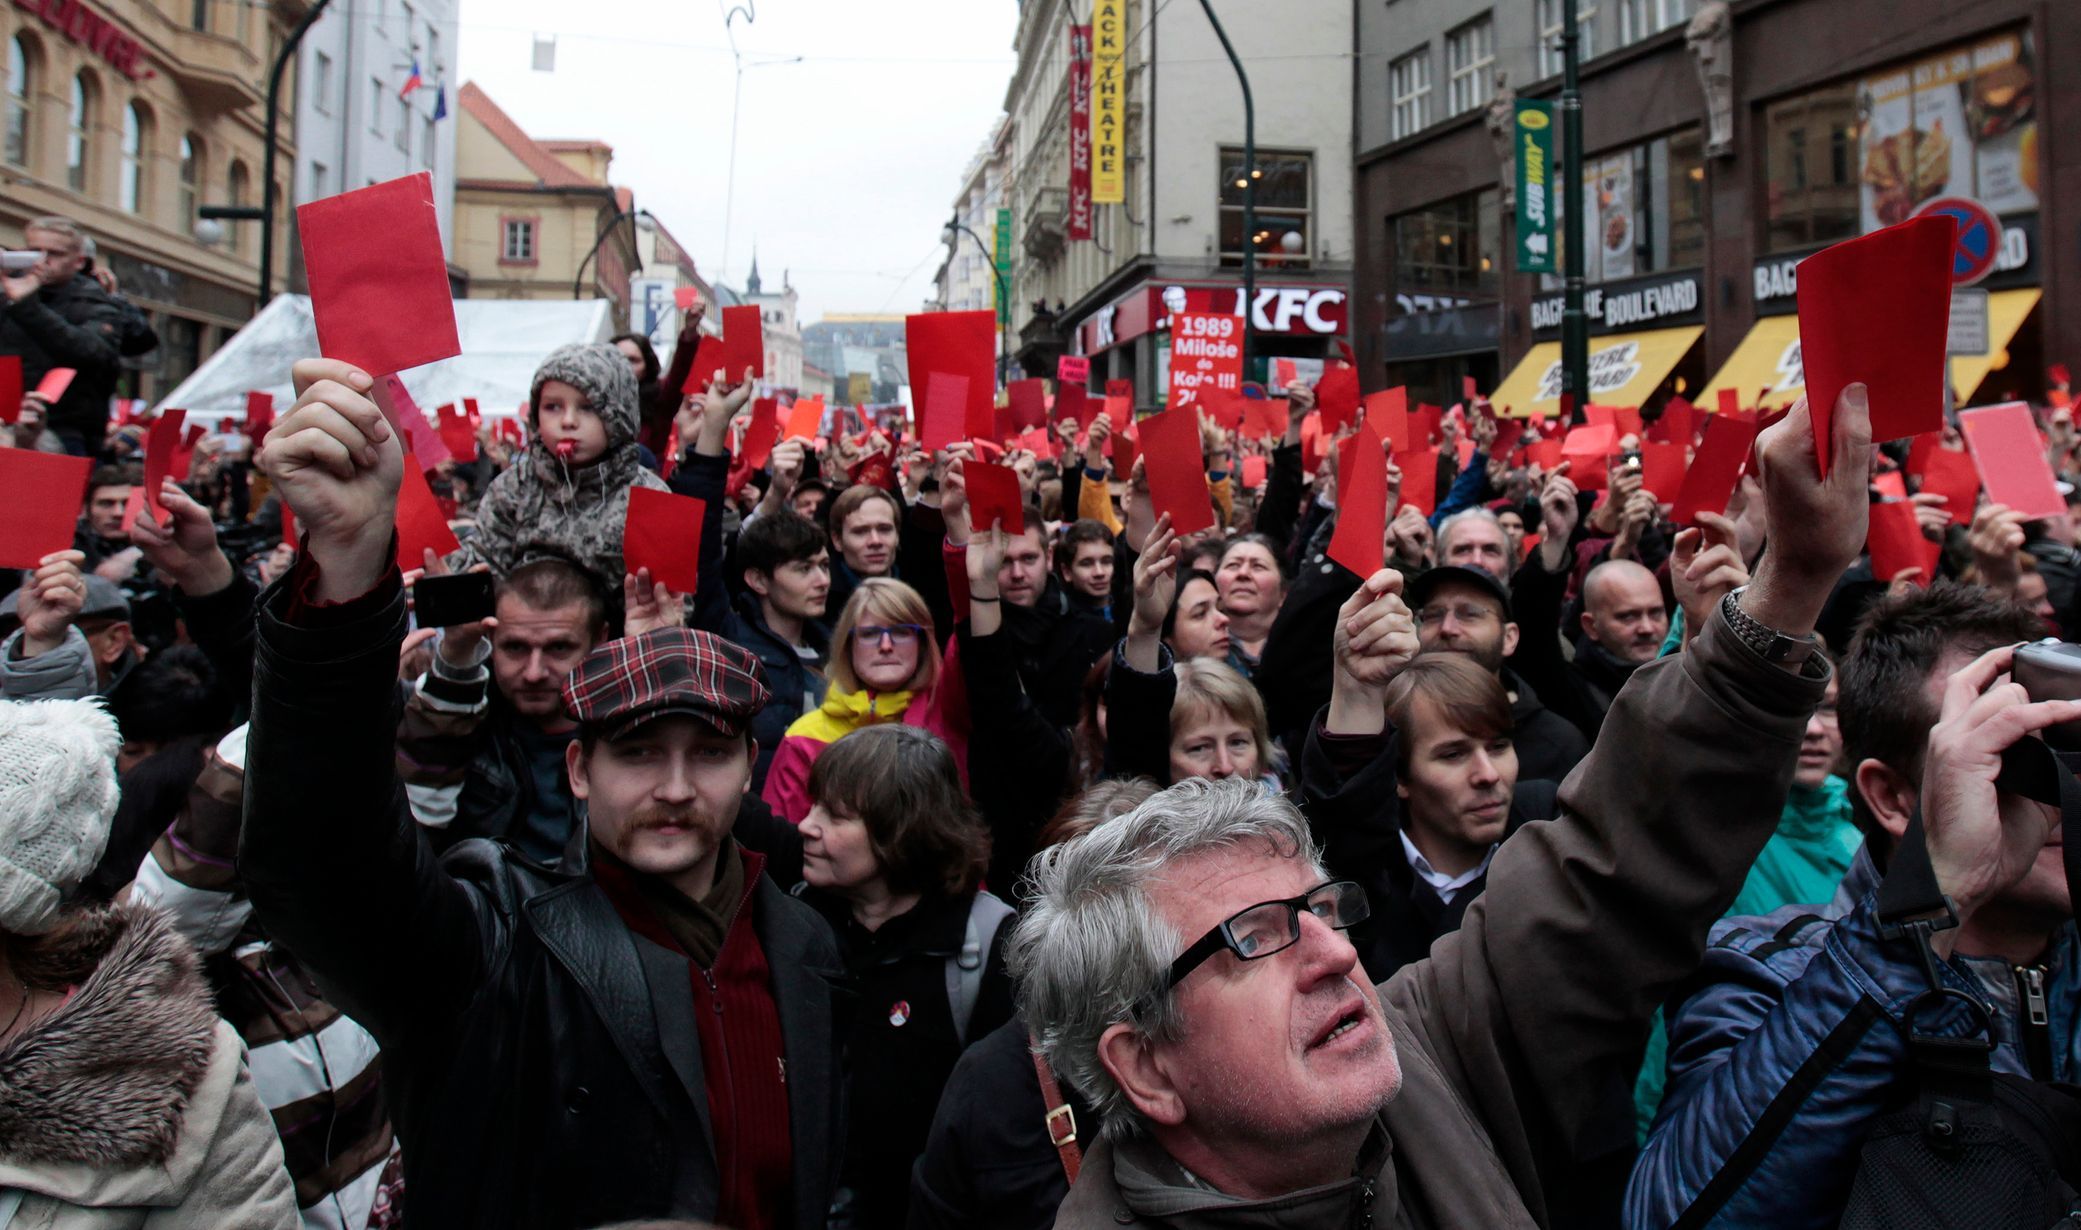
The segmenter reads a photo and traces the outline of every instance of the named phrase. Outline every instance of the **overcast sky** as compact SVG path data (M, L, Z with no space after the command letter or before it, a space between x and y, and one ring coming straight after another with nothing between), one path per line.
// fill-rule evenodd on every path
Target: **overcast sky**
M536 138L600 138L615 147L612 176L691 250L704 277L740 286L756 242L762 279L771 291L789 269L806 324L829 312L916 311L944 251L939 234L967 166L1001 109L1012 66L1017 4L1004 0L726 0L756 13L732 26L744 64L734 200L725 262L725 217L735 76L721 3L706 0L462 0L458 81L473 80ZM555 71L541 74L530 68L535 34L556 37Z

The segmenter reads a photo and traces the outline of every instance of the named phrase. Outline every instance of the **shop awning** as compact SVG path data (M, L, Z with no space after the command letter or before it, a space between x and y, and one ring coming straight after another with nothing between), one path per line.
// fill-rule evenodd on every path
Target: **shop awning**
M1720 389L1729 387L1739 393L1739 405L1745 409L1756 407L1760 390L1763 409L1789 408L1804 391L1804 371L1800 353L1797 315L1788 314L1759 319L1704 389L1692 399L1697 406L1709 411L1718 410Z
M1589 345L1590 397L1600 403L1622 406L1639 406L1645 402L1699 338L1703 329L1697 325L1591 338ZM1490 401L1514 416L1541 416L1559 413L1561 385L1559 342L1544 342L1533 347L1494 392Z
M1989 353L1981 356L1954 356L1951 361L1951 379L1960 405L1969 405L1980 386L1997 366L2006 366L2006 351L2009 343L2040 299L2041 291L2036 287L1992 292L1988 296Z

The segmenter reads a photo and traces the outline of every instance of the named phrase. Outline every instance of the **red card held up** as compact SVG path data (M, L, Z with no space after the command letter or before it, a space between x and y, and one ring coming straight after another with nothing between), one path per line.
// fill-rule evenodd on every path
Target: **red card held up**
M743 380L746 368L750 368L754 378L762 378L764 374L764 354L761 309L754 305L725 307L722 311L723 336L723 364L732 383Z
M429 172L423 172L298 206L297 217L320 352L327 357L350 362L375 377L455 356L461 351Z
M1689 401L1679 396L1671 398L1665 405L1663 412L1647 430L1647 439L1655 442L1691 444L1695 438L1694 424L1697 413Z
M1717 391L1718 412L1722 414L1737 414L1741 411L1739 391L1732 387L1723 387Z
M1607 484L1608 457L1616 448L1615 428L1609 424L1572 427L1562 443L1562 458L1570 464L1569 477L1580 490L1603 489Z
M1961 428L1991 500L2033 519L2062 515L2066 510L2064 499L2059 493L2029 406L2019 401L1960 412Z
M1171 513L1173 530L1182 535L1213 527L1216 523L1204 470L1197 415L1189 408L1162 412L1139 423L1145 472L1155 513Z
M967 412L969 393L969 377L945 371L933 371L926 374L922 389L923 400L920 407L920 435L922 447L930 453L945 449L968 435ZM989 407L993 418L995 407Z
M1292 416L1289 398L1269 398L1265 399L1245 399L1246 412L1245 433L1255 438L1281 440Z
M1939 495L1946 498L1945 508L1953 524L1970 526L1975 510L1981 483L1980 474L1968 452L1939 447L1932 450L1925 459L1920 488L1921 493Z
M1524 434L1526 427L1525 420L1513 418L1504 418L1496 420L1496 435L1490 446L1490 457L1508 460L1516 450Z
M1291 359L1274 359L1273 386L1282 390L1298 382L1297 366Z
M92 463L89 458L8 447L0 448L0 490L7 494L0 502L0 567L18 569L35 568L43 556L72 547L85 488Z
M1267 460L1262 454L1252 454L1242 457L1240 472L1242 484L1245 489L1254 490L1263 486L1267 475Z
M1359 380L1356 369L1346 364L1332 363L1326 367L1316 386L1318 412L1322 415L1324 435L1331 435L1355 419L1361 404Z
M1007 533L1016 534L1023 530L1023 501L1016 473L1010 467L971 459L963 464L963 475L970 507L972 528L979 533L999 524Z
M623 541L623 553L626 572L632 576L641 568L648 567L653 581L680 595L692 594L698 587L700 541L706 505L702 499L640 486L630 487Z
M1538 465L1543 471L1550 474L1564 461L1563 440L1552 438L1547 438L1534 441L1525 446L1527 465Z
M1021 432L1046 425L1047 419L1045 382L1037 378L1012 381L1007 387L1008 403L1014 428Z
M1904 570L1917 568L1916 586L1927 586L1935 577L1942 547L1924 537L1911 503L1890 501L1869 505L1868 548L1874 580L1887 585Z
M1400 386L1366 395L1363 399L1366 423L1381 440L1388 443L1393 451L1401 452L1426 441L1413 441L1405 387Z
M398 563L401 570L423 566L423 552L428 549L443 557L456 550L459 545L429 486L420 460L407 453L395 513L398 542Z
M1419 448L1394 454L1393 461L1401 472L1400 504L1414 507L1428 518L1436 509L1439 450L1435 448Z
M1685 444L1648 441L1641 444L1642 485L1662 503L1672 503L1679 497L1685 476L1687 448Z
M1708 419L1702 440L1682 483L1670 514L1672 523L1685 526L1696 524L1699 512L1723 513L1732 497L1757 435L1757 424L1746 416L1722 413Z
M1096 417L1101 404L1091 399L1083 385L1074 383L1064 383L1059 386L1054 405L1053 416L1056 422L1076 422L1080 428L1088 428L1089 422Z
M995 425L995 314L987 310L912 314L905 319L908 368L914 397L923 389L930 418L932 375L942 376L941 386L947 393L959 389L962 415L952 437L925 437L926 448L942 448L954 438L991 438Z
M703 335L697 344L694 358L681 391L686 395L699 395L705 393L719 373L723 373L723 384L734 384L736 379L726 373L725 342L719 337Z
M40 381L35 391L38 397L47 404L54 405L61 400L73 382L77 374L76 369L57 367L48 370Z
M1384 532L1387 521L1386 461L1381 439L1370 426L1362 424L1355 434L1338 444L1337 520L1327 552L1328 557L1364 579L1384 567Z
M12 425L18 421L23 398L23 373L20 355L0 355L0 422Z
M1117 432L1108 437L1108 454L1112 462L1115 477L1125 480L1131 476L1138 453L1137 442L1131 433Z
M122 535L127 536L145 505L145 487L141 483L131 488L124 507L120 529Z
M1443 411L1441 407L1425 403L1410 413L1411 447L1425 447L1442 439Z
M1936 432L1918 434L1911 440L1906 464L1904 468L1906 473L1911 476L1919 476L1924 472L1930 452L1941 445L1942 433Z
M1109 399L1120 398L1131 402L1134 395L1133 380L1125 378L1116 378L1105 381L1104 395Z
M1075 385L1081 388L1088 385L1090 374L1090 362L1089 357L1066 355L1058 358L1057 380L1059 385Z
M161 484L166 477L180 477L174 470L174 455L180 449L186 412L183 408L163 412L151 425L147 438L143 483L148 503L158 521L164 521L167 515L159 499Z
M1830 246L1799 263L1799 332L1807 395L1820 473L1829 473L1833 410L1840 392L1852 382L1867 386L1874 443L1941 429L1956 223L1950 215L1930 214Z
M1107 415L1115 431L1119 430L1122 426L1131 422L1133 416L1131 398L1108 393L1103 399L1100 409Z
M825 409L822 396L797 398L790 409L783 438L811 440L816 437L821 427Z
M752 415L746 430L743 445L743 460L750 470L763 470L770 460L772 451L779 438L780 427L776 400L771 398L754 399Z
M693 307L699 300L699 290L694 287L674 287L674 303L676 308L683 312Z

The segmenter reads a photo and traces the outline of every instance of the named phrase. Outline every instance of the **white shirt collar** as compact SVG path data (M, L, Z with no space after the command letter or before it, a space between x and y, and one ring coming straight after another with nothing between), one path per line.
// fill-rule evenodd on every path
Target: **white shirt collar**
M1407 859L1413 871L1436 891L1443 902L1449 905L1458 893L1485 874L1498 846L1492 845L1477 866L1457 876L1437 871L1411 840L1405 830L1398 833Z

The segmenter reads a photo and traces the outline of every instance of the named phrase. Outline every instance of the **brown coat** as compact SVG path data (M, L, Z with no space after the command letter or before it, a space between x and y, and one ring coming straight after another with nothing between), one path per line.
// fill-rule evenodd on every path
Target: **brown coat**
M1609 712L1596 746L1561 788L1561 819L1524 825L1495 855L1485 894L1469 908L1463 926L1380 987L1403 1072L1403 1087L1380 1116L1400 1162L1382 1162L1375 1173L1374 1223L1398 1226L1397 1197L1422 1204L1421 1225L1522 1229L1549 1225L1549 1200L1577 1158L1598 1153L1613 1091L1628 1089L1654 1007L1700 960L1709 926L1731 903L1781 811L1805 723L1824 692L1825 679L1800 678L1755 656L1717 615L1685 653L1638 670ZM1361 1183L1354 1178L1351 1198L1312 1201L1301 1217L1289 1200L1240 1203L1175 1187L1156 1199L1122 1193L1114 1144L1098 1144L1058 1216L1057 1227L1346 1226ZM1410 1177L1420 1193L1397 1192L1397 1171Z

